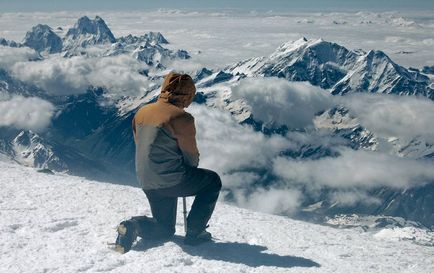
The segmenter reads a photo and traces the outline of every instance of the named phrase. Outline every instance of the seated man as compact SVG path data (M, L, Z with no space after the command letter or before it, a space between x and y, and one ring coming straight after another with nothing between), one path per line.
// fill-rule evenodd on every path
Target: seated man
M148 104L139 109L133 120L133 129L136 148L136 173L142 187L149 201L153 217L139 216L123 222L118 226L118 237L116 241L116 250L122 253L129 251L136 237L166 239L171 238L175 232L175 227L178 197L195 196L187 221L187 233L183 243L194 245L211 240L211 234L205 230L215 207L222 184L219 175L213 171L197 167L199 162L199 154L196 144L195 136L196 132L193 116L183 110L193 101L196 90L193 80L189 75L171 72L166 76L159 97L155 103Z

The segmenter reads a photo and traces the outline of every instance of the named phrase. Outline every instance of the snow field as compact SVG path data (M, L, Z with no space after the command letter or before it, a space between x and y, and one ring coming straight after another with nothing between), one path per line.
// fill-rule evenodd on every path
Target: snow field
M0 161L0 217L0 267L2 272L188 272L418 272L434 272L434 248L405 241L389 240L387 236L373 236L369 233L353 229L339 229L292 220L288 218L254 212L219 203L210 224L210 231L217 240L194 248L182 245L183 224L180 202L176 236L171 242L161 242L139 241L128 254L121 255L111 250L106 243L115 241L117 223L134 215L151 214L144 194L137 188L87 180L83 178L59 174L53 175L39 173L32 169ZM189 206L193 198L188 198Z

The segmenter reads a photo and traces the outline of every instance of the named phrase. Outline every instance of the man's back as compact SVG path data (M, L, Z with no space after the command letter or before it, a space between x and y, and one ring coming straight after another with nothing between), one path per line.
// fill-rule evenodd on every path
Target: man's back
M179 183L182 179L187 165L196 167L198 165L199 155L196 144L195 137L195 133L194 118L180 107L173 104L163 97L160 97L156 102L143 106L136 114L133 121L134 136L136 144L136 169L137 175L143 189L147 190L164 188L173 186Z

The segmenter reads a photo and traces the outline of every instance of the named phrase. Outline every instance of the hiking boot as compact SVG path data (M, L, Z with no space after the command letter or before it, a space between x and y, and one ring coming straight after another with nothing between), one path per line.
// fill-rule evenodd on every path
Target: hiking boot
M135 225L132 220L127 220L120 223L117 229L118 235L115 244L115 251L119 252L119 253L123 254L127 252L131 249L132 244L133 244L137 237L137 232L135 226Z
M184 239L184 244L193 246L201 244L207 242L211 241L212 238L211 233L210 233L205 230L202 231L198 233L187 232L187 233Z

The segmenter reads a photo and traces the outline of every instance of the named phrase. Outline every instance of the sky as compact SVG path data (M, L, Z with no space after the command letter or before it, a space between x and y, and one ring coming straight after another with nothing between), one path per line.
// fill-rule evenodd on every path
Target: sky
M157 9L161 8L166 9L194 9L198 10L209 9L230 9L253 10L279 10L283 11L298 10L320 11L337 10L351 10L355 9L362 10L421 10L434 9L434 1L430 0L414 0L410 1L406 0L335 0L245 0L185 0L181 1L175 0L158 1L142 0L131 0L127 1L111 0L96 0L92 1L84 0L77 0L73 1L65 0L16 0L12 1L8 0L0 0L0 12L49 11L80 10L118 10Z

